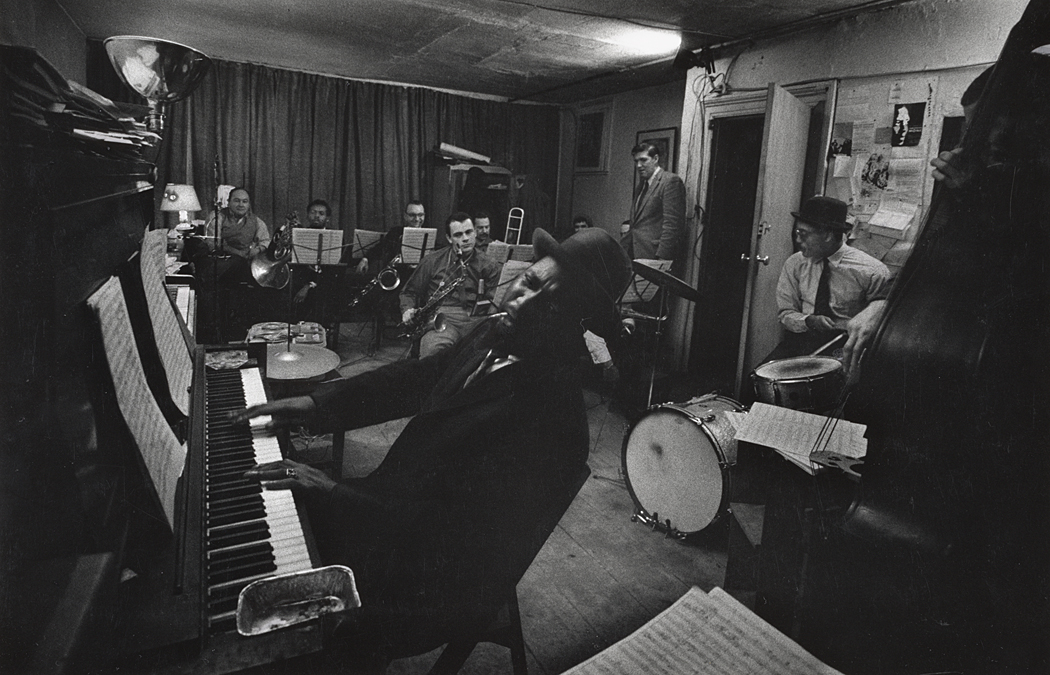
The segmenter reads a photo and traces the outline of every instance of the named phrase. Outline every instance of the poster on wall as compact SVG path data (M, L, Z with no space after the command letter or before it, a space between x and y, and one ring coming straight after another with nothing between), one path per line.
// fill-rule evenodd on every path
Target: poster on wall
M894 121L892 127L891 146L896 147L914 147L919 145L922 140L924 123L926 115L926 102L899 104L894 105Z
M608 158L611 139L611 104L600 105L579 110L577 126L577 141L575 171L579 173L605 173L608 169Z

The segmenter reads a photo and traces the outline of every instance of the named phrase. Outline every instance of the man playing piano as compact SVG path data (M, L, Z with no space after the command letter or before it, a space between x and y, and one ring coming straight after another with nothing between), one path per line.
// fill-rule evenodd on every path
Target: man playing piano
M513 283L503 300L502 313L484 321L454 347L417 361L403 361L321 388L310 396L280 400L240 412L240 420L269 413L277 424L308 422L318 430L338 431L414 415L379 467L367 477L334 482L319 470L288 460L259 466L247 473L272 489L292 489L304 496L324 563L347 565L354 571L363 604L344 625L349 648L342 658L373 659L380 667L399 645L426 645L428 631L496 608L517 579L509 578L515 560L522 560L542 504L563 497L588 456L588 432L578 370L585 328L610 337L620 326L614 302L631 278L630 264L615 238L593 227L559 244L540 228L533 235L538 260Z

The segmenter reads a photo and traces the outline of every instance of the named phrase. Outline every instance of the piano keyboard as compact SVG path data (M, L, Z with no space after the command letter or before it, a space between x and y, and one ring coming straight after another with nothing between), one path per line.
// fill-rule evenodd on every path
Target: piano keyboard
M313 568L292 493L287 490L265 491L257 482L243 479L243 473L257 463L279 461L282 457L277 438L264 429L270 418L264 417L234 425L226 419L228 411L267 402L259 368L207 372L205 483L205 532L207 601L209 626L215 630L232 629L239 591L250 582L273 575Z

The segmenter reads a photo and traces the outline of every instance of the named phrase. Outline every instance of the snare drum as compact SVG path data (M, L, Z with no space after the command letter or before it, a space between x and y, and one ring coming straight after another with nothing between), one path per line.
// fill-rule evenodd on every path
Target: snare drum
M752 375L756 397L762 402L792 409L811 412L826 412L836 407L845 381L844 371L841 362L831 357L815 356L804 356L770 361L759 366Z
M726 510L729 482L729 468L736 463L737 451L734 429L725 412L744 410L738 402L721 396L708 395L679 404L663 404L652 407L634 426L625 438L623 449L623 469L628 489L638 510L635 518L682 536L697 532L705 528Z

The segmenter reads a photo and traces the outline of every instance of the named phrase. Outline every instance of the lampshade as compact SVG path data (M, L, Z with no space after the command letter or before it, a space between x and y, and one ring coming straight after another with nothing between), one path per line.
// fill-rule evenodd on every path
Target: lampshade
M189 47L176 43L149 37L131 36L113 36L105 40L104 45L112 65L124 83L148 100L151 111L147 123L150 130L159 133L163 128L163 106L168 103L181 100L190 94L206 74L212 62L207 56Z
M200 211L201 207L197 196L194 189L191 185L179 184L167 184L164 193L160 208L161 211Z

